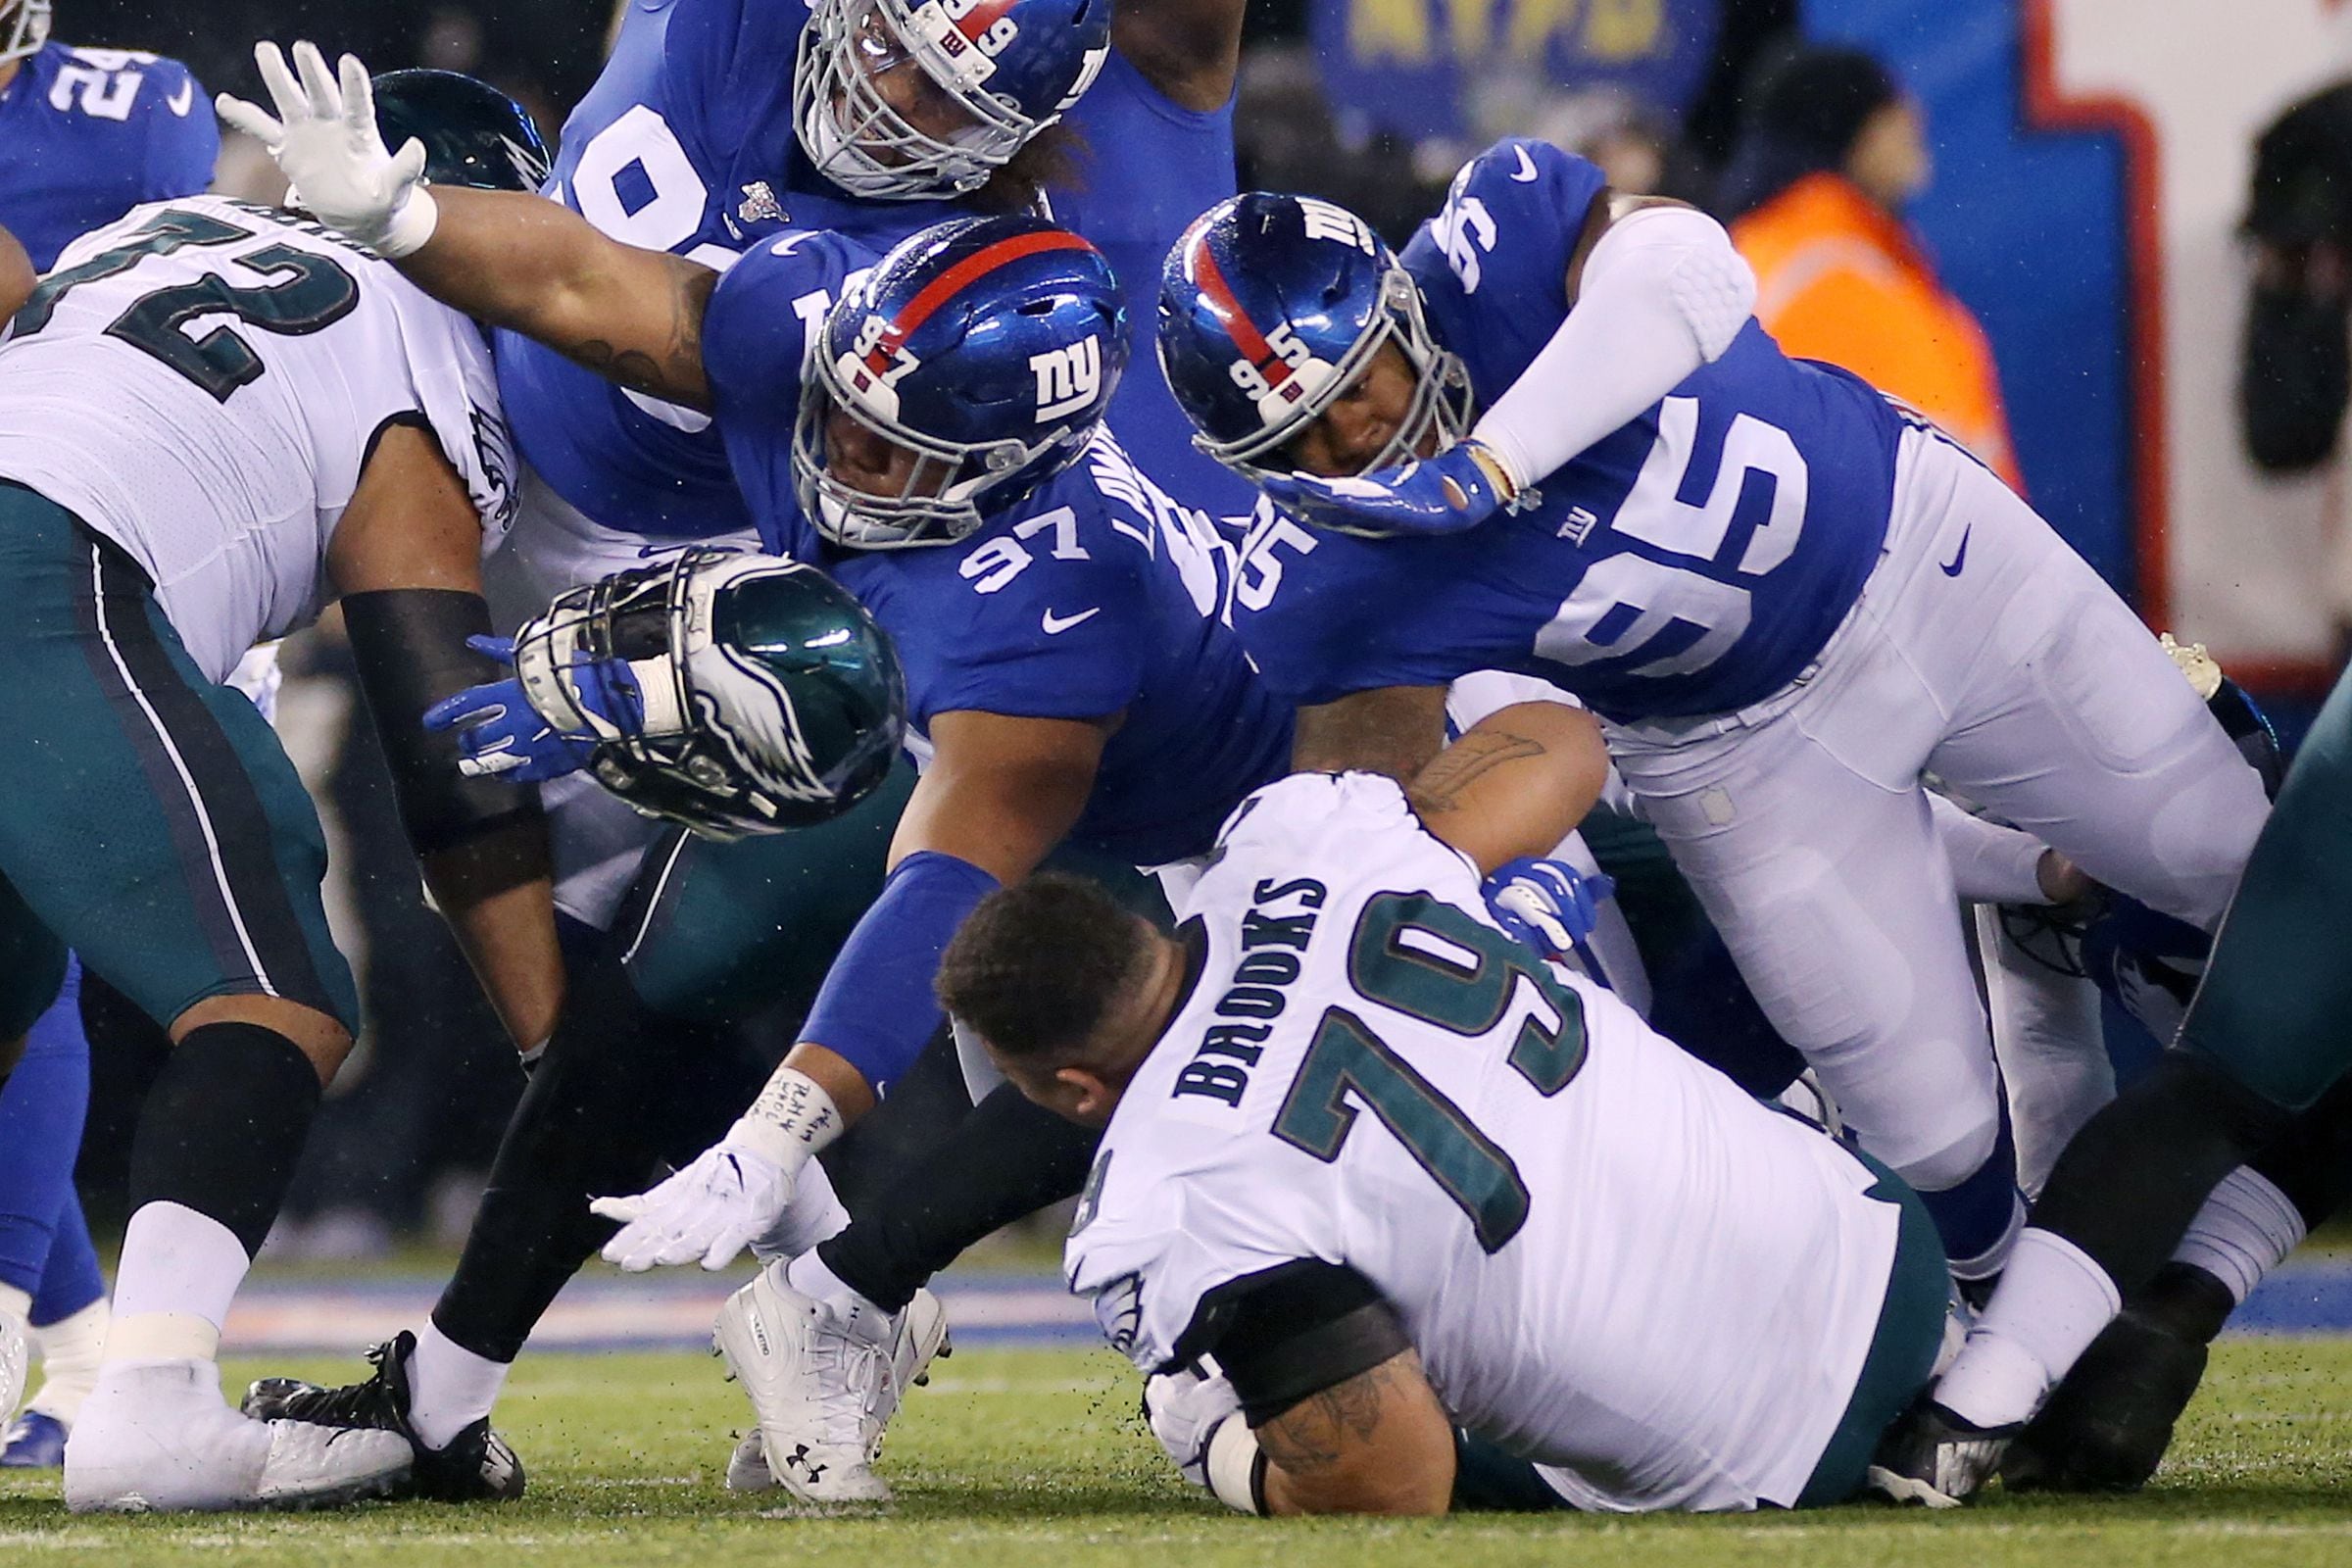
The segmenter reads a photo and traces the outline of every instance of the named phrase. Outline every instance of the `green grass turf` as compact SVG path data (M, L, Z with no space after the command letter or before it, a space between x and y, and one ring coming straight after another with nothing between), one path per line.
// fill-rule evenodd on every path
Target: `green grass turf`
M371 1504L343 1514L77 1521L63 1513L53 1477L0 1479L0 1563L144 1564L251 1561L284 1565L467 1564L479 1568L683 1563L893 1568L1117 1563L1340 1565L1441 1561L1448 1568L1521 1562L1621 1568L1706 1563L2006 1568L2019 1564L2194 1564L2198 1568L2352 1563L2352 1339L2227 1343L2159 1484L2133 1500L1988 1499L1955 1516L1853 1506L1800 1515L1606 1520L1562 1515L1471 1518L1413 1525L1243 1520L1184 1490L1133 1416L1133 1383L1107 1352L967 1351L939 1366L933 1387L913 1395L883 1462L900 1494L893 1509L860 1517L811 1518L720 1490L717 1474L746 1408L710 1360L684 1355L528 1358L517 1371L500 1416L531 1470L529 1496L505 1508ZM349 1364L270 1369L348 1376ZM232 1388L262 1369L233 1363Z

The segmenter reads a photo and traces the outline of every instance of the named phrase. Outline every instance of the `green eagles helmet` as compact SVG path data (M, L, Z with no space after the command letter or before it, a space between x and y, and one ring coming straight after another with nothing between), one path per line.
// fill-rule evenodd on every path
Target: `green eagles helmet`
M535 193L547 178L552 165L545 143L529 114L507 94L473 77L442 70L409 69L379 74L372 78L377 126L387 148L397 151L412 137L423 142L427 153L425 176L432 184Z
M642 813L682 823L705 837L730 839L810 825L845 812L882 782L904 736L906 704L903 674L887 637L855 599L813 567L772 557L699 547L660 564L623 571L565 592L515 636L515 671L535 710L561 732L597 737L589 770L603 786ZM623 731L587 710L563 673L577 662L625 660L641 692L645 719L635 733Z

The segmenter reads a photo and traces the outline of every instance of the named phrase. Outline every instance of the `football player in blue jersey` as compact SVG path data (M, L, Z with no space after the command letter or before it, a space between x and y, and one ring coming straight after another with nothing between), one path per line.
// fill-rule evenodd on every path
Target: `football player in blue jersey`
M220 145L219 129L206 96L181 63L141 52L73 47L50 40L51 0L0 0L0 219L28 250L36 270L45 271L69 240L113 220L138 203L192 195L210 187Z
M144 202L192 195L211 185L220 136L210 106L183 65L151 54L77 48L50 41L51 0L0 0L0 223L21 242L35 271L47 270L67 242ZM0 1343L28 1327L43 1355L44 1381L30 1405L12 1422L11 1394L0 1392L0 1468L49 1468L59 1465L72 1421L95 1377L107 1317L104 1284L71 1178L88 1092L88 1047L80 1025L77 964L52 1009L37 1023L0 1092Z
M1603 715L1614 759L1782 1034L1809 1057L1863 1144L1922 1190L1963 1273L1994 1273L2020 1219L1991 1052L1922 770L2056 847L2091 876L2206 930L2214 926L2267 809L2260 781L2135 616L2035 514L1959 448L1848 373L1782 356L1749 315L1754 281L1714 221L1680 206L1614 197L1592 165L1539 142L1508 139L1470 162L1399 260L1349 212L1308 199L1251 193L1210 210L1167 261L1158 332L1163 363L1206 448L1269 495L1237 575L1235 610L1269 685L1298 705L1301 765L1411 767L1437 744L1444 684L1467 668L1510 667L1560 682Z

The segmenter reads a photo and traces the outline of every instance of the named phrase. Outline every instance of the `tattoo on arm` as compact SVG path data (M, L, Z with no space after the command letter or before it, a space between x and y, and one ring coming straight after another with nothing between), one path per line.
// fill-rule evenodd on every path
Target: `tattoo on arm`
M719 274L701 265L674 258L668 270L670 281L666 342L659 352L617 347L607 339L579 339L562 346L567 358L631 390L669 401L708 407L710 395L701 350L704 317Z
M1350 1446L1371 1442L1380 1428L1384 1405L1391 1396L1410 1391L1408 1379L1422 1378L1417 1354L1407 1351L1313 1396L1254 1431L1267 1461L1294 1476L1300 1476L1341 1463Z
M1465 789L1483 775L1507 762L1544 754L1544 746L1536 740L1505 732L1467 734L1437 757L1413 778L1407 792L1414 807L1425 813L1459 809Z

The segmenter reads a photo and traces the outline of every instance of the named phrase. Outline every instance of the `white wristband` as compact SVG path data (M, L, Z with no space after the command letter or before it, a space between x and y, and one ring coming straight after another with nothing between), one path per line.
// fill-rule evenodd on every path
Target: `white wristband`
M828 1093L807 1074L789 1067L778 1067L752 1105L732 1126L724 1141L762 1155L788 1174L797 1171L808 1158L837 1139L845 1128L844 1119Z
M437 226L437 205L428 191L420 185L412 189L390 216L383 236L370 246L381 258L395 261L413 254L430 240Z
M1261 1446L1244 1418L1237 1414L1226 1417L1212 1433L1206 1449L1204 1467L1208 1489L1217 1499L1237 1511L1254 1515L1264 1512L1258 1478L1261 1456Z

